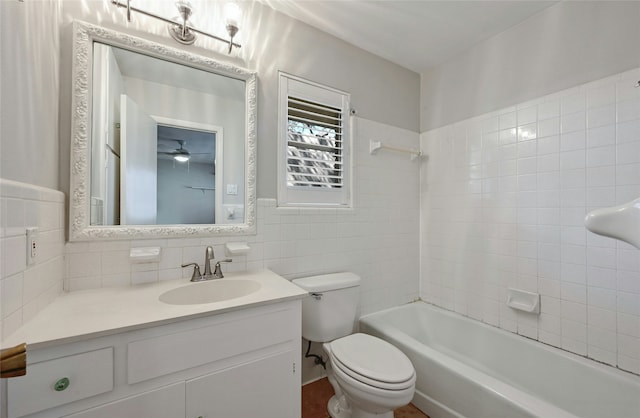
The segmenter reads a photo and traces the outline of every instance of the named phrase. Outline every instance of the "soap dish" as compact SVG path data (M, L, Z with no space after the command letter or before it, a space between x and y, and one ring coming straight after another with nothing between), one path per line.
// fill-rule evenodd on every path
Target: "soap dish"
M510 308L533 314L540 314L540 294L512 288L508 288L508 293L507 304Z
M248 243L244 242L230 242L225 244L225 251L227 256L237 256L246 255L250 250Z
M158 262L160 258L161 251L161 247L139 247L135 248L131 248L130 251L129 258L131 263L143 263Z

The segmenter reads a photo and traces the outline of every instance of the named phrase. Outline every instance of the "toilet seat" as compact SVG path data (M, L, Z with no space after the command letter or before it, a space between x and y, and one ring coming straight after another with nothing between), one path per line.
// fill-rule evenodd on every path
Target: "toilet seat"
M377 380L355 373L334 357L332 357L331 360L336 373L340 372L344 379L349 379L357 382L369 387L391 392L405 390L410 387L412 387L415 382L415 373L405 381L398 383L391 383Z
M399 349L385 341L369 335L360 333L350 335L331 342L330 356L333 366L347 376L366 385L385 390L394 391L401 391L413 386L415 382L415 371L409 359Z

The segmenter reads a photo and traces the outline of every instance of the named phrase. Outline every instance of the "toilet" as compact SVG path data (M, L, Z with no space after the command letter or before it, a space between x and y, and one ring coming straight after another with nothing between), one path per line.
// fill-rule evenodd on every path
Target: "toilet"
M332 418L393 418L393 410L409 403L414 396L416 375L412 364L405 354L389 343L377 337L360 333L353 333L358 310L360 277L352 273L345 272L301 278L293 280L295 284L309 292L310 296L302 301L302 336L310 341L323 343L323 349L327 357L327 376L336 393L329 401L327 408Z

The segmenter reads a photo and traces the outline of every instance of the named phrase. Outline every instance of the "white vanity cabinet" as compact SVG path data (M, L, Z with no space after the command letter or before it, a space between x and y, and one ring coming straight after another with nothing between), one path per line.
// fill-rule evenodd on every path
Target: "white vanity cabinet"
M300 299L296 299L209 315L203 315L170 323L152 324L143 328L34 350L28 356L27 376L7 380L8 418L22 417L125 418L197 418L201 417L240 418L299 418L301 381L300 375L301 331ZM67 389L58 381L65 378L69 380Z

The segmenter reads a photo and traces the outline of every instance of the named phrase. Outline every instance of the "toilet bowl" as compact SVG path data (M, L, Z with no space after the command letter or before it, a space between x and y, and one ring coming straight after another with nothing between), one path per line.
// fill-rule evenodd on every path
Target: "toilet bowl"
M330 372L342 393L350 410L350 415L341 412L338 400L329 403L329 412L332 418L366 418L373 417L384 418L393 418L393 410L409 403L414 395L416 377L414 369L408 358L397 348L379 338L364 334L353 334L328 343L324 343L323 347L331 362Z
M339 273L292 280L292 282L310 292L310 296L302 301L302 336L307 340L323 343L323 349L327 357L327 376L336 394L330 399L327 408L332 418L393 418L393 410L409 403L414 395L416 375L413 366L407 356L394 346L379 338L370 335L358 333L352 334L358 309L360 278L352 273Z

